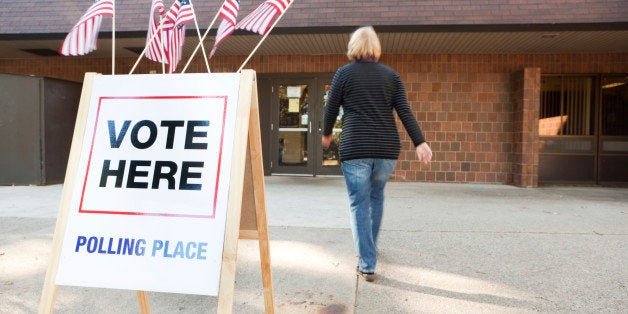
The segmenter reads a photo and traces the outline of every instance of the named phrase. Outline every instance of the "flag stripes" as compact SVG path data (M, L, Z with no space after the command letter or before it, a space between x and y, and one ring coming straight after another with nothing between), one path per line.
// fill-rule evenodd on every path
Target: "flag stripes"
M243 29L248 31L257 33L261 35L265 35L269 28L271 23L276 16L281 14L284 12L291 0L267 0L250 13L234 27L237 29Z
M169 29L176 28L186 23L194 21L195 18L193 10L189 0L176 0L166 15L167 23L163 24L165 29Z
M168 61L169 67L169 73L174 73L178 64L182 57L182 48L184 44L185 36L185 25L181 25L176 28L167 32L167 43L166 56Z
M114 5L113 0L103 0L93 4L73 27L64 40L59 50L59 54L65 56L73 55L74 56L87 54L97 48L97 39L103 16L114 16Z
M150 60L158 62L162 62L162 44L163 40L161 31L158 31L159 25L157 21L154 16L156 10L162 19L165 11L162 0L154 0L151 8L149 24L149 30L147 36L147 42L146 57ZM152 37L154 40L150 41Z
M209 58L213 57L214 54L217 49L218 45L222 42L234 32L235 28L236 21L239 8L239 0L225 0L220 10L220 15L223 19L219 26L213 47L210 53Z
M151 16L149 22L149 28L147 38L146 56L149 60L166 63L168 64L168 73L174 73L180 60L182 59L182 48L185 42L185 33L186 29L185 24L195 20L194 12L190 0L176 0L168 12L164 15L164 9L162 0L153 0L153 4L151 8ZM154 13L157 9L162 20L162 29L159 31L159 24L154 17ZM150 41L154 34L154 40ZM165 58L162 57L162 49Z
M163 26L166 31L166 45L166 56L168 63L168 69L169 73L174 73L178 64L182 57L182 50L185 40L185 24L195 20L195 15L190 0L176 0L166 15L166 21Z
M237 17L239 9L239 0L225 0L220 10L220 16L225 20L234 25L235 25L237 21Z

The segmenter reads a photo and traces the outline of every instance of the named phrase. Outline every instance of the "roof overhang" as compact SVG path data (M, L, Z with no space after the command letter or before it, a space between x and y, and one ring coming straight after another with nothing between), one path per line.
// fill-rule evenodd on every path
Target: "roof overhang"
M628 53L628 22L599 24L487 25L423 26L376 26L382 45L382 54L539 54ZM350 34L357 27L349 26L342 27L278 28L271 33L255 54L259 55L315 55L344 54ZM46 51L57 51L66 34L0 34L0 58L11 59L54 57L54 54L46 55ZM248 55L260 40L261 36L241 31L238 31L221 44L216 55ZM145 46L146 32L116 32L116 57L138 57L138 50ZM106 58L111 56L111 32L101 32L98 44L99 49L83 57L85 58ZM195 30L187 29L184 56L189 56L199 41ZM211 48L215 32L213 28L204 43L207 51Z

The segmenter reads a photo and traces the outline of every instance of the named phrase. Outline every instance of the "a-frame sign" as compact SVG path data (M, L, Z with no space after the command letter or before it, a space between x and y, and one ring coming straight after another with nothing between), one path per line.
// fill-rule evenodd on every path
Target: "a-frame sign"
M40 301L39 313L53 312L57 285L67 285L136 290L141 313L149 313L150 309L146 291L218 295L218 313L232 313L234 297L238 239L253 239L259 242L262 280L266 313L274 313L274 303L266 212L258 102L255 71L245 70L240 73L110 76L86 73L53 241L52 253Z

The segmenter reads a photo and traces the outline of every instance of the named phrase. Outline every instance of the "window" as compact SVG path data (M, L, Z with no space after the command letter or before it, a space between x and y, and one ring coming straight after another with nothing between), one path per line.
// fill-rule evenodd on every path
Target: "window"
M593 110L593 102L594 93L592 92L593 78L589 77L575 76L571 77L567 76L560 76L558 77L545 77L542 79L539 129L539 136L566 135L592 135L594 127Z
M624 76L620 76L618 77L603 77L602 82L602 135L620 136L624 136L628 135L628 77Z

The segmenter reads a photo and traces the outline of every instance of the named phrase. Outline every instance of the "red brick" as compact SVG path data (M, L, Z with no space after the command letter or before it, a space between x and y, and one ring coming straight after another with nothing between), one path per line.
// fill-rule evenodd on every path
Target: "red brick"
M588 72L595 73L599 70L623 73L628 73L628 54L552 55L433 55L396 55L386 57L386 63L395 69L405 69L400 72L408 88L408 99L434 152L434 162L428 167L416 162L416 157L405 132L401 131L404 148L400 157L400 166L408 169L395 171L395 180L420 180L440 182L459 181L460 177L452 167L452 162L468 162L470 166L463 182L510 183L522 186L536 186L538 162L537 134L538 101L530 101L538 98L540 73L553 73L564 74ZM0 72L38 75L82 82L85 71L110 73L110 60L94 58L63 58L52 57L37 59L0 59ZM262 73L285 73L316 72L333 73L338 67L346 63L346 57L342 55L310 56L300 55L296 56L255 56L247 67ZM238 67L244 58L240 56L217 56L211 60L212 72L232 72ZM116 59L116 73L127 73L136 59ZM142 61L135 73L147 73L151 70L160 70L160 66L147 61ZM201 58L191 63L192 71L203 72L205 67ZM448 72L434 72L434 69L447 69ZM457 150L465 155L456 155ZM413 68L409 64L421 65ZM594 68L590 63L598 63Z

